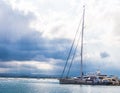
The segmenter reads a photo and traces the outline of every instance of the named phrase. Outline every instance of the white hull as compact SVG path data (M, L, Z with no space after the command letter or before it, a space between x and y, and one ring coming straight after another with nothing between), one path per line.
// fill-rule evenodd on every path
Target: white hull
M109 79L104 78L102 79L92 78L94 79L82 78L83 79L79 78L63 78L59 79L60 84L75 84L88 85L120 85L120 81L119 80L114 78L114 80L115 81L110 81L113 80L113 78L107 78ZM89 76L89 78L90 78L90 77ZM111 79L112 80L110 80L110 79Z

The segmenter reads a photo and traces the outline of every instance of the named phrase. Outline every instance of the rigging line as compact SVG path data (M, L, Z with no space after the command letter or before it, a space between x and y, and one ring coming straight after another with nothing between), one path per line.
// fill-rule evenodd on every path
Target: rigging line
M79 24L75 34L74 39L71 46L69 53L67 57L67 59L63 70L61 76L62 79L65 72L68 62L69 59L74 45L77 35L77 34L79 30L80 25L82 20L82 17L79 22Z
M77 44L75 48L74 54L73 54L69 68L68 72L67 73L67 78L69 75L69 73L71 69L71 67L73 63L73 61L75 57L76 53L79 43L80 39L80 34L82 33L79 33L79 38L78 36Z

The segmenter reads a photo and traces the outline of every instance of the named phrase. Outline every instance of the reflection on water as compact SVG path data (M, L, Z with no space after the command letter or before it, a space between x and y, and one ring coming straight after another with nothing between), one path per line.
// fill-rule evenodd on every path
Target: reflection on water
M59 84L59 81L55 79L13 79L15 78L10 79L4 78L0 78L0 93L119 93L120 89L120 86L97 86L81 85L69 85Z

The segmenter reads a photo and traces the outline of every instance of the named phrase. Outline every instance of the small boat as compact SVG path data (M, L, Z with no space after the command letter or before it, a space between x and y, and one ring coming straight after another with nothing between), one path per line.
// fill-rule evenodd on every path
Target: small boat
M63 75L65 72L66 67L71 53L75 40L76 36L76 34L72 44L67 60L64 68L60 79L59 80L60 84L75 84L90 85L120 85L120 81L117 76L113 76L113 75L110 76L101 74L100 70L99 70L94 74L92 74L84 75L83 68L83 42L84 28L84 22L85 10L85 6L83 6L83 11L82 22L82 26L81 41L81 58L80 56L81 60L80 71L80 76L78 77L67 77L69 76L64 77ZM74 58L74 55L73 55L71 63L67 74L69 74L70 69ZM75 50L76 52L76 48L77 48L76 46ZM74 53L75 55L75 52Z

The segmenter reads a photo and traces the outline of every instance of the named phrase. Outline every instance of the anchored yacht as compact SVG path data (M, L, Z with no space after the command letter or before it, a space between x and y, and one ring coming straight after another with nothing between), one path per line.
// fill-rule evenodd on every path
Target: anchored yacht
M66 77L68 76L64 77L63 75L65 72L66 67L69 59L70 58L70 54L71 54L74 43L75 43L76 36L76 34L72 44L69 54L66 61L65 66L63 70L61 78L59 80L61 85L62 84L76 84L91 85L120 85L120 79L119 81L118 77L112 75L110 76L102 74L101 74L99 70L94 74L92 74L84 75L83 68L83 43L84 27L84 22L85 10L85 6L83 6L83 12L82 21L82 25L81 40L81 54L80 56L81 60L80 64L81 62L80 67L80 76L78 77ZM70 64L70 65L67 75L68 75L74 58L74 56L73 54L72 60ZM80 24L79 23L78 29L76 33L77 35L77 33L79 29ZM78 46L76 46L74 54L75 54L77 47Z

